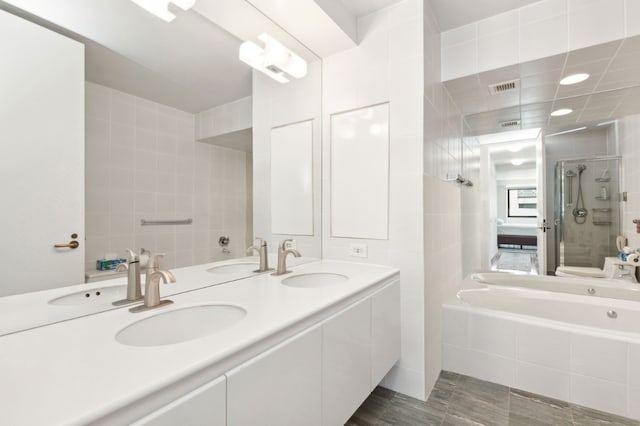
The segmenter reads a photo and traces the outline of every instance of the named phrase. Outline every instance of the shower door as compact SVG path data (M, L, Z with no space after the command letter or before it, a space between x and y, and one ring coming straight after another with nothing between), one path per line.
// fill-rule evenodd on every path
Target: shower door
M605 257L618 255L615 240L620 231L620 157L602 157L586 159L559 161L556 166L555 180L556 190L555 210L556 238L556 265L595 267L602 269Z

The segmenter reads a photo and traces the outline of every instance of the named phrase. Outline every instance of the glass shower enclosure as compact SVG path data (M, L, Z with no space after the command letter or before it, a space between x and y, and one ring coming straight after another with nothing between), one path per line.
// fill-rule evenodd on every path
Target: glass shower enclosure
M617 256L616 238L620 232L621 214L620 201L620 157L598 157L586 159L557 161L555 171L555 240L556 265L594 267L603 268L605 257Z

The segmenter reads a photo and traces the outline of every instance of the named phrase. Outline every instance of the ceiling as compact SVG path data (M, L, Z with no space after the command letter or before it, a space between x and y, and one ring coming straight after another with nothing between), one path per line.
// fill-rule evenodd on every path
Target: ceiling
M340 0L345 9L347 9L352 15L356 17L360 17L365 16L389 6L390 6L403 0Z
M499 14L505 12L522 7L541 0L440 0L431 0L431 5L438 23L441 31L445 31Z
M189 112L195 113L251 95L251 69L236 58L240 40L193 10L186 12L175 9L177 17L172 23L165 23L128 0L92 0L90 6L83 0L0 0L0 9L4 9L86 44L86 80L117 89ZM452 28L533 2L533 0L486 0L471 2L464 0L431 0L437 20L443 30ZM339 0L353 16L360 17L397 3L403 0Z
M498 14L522 7L541 0L477 0L473 1L465 0L430 0L433 11L441 31L445 31ZM399 2L403 0L339 0L343 5L353 16L358 17L367 15Z
M511 120L521 120L520 129L539 127L547 129L547 133L558 130L612 119L640 111L640 53L640 36L638 36L573 51L566 53L444 82L454 101L465 115L468 134L486 134L502 131L499 123ZM489 92L488 85L517 79L520 83L520 88L494 95ZM563 86L558 83L563 77L580 72L590 73L590 78L584 82L569 86ZM575 110L571 114L560 117L551 117L549 113L560 108L569 108Z

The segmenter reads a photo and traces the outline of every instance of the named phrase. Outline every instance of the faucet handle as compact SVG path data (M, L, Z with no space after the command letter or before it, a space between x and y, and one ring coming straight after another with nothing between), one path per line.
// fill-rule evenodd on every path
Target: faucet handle
M131 262L139 261L139 256L132 250L127 248L126 250L128 255L128 263L133 263Z
M149 257L147 265L147 269L152 271L155 270L159 269L160 259L162 259L165 255L165 253L158 253L154 255L149 255Z
M281 241L280 240L279 246L279 250L281 251L285 251L287 248L287 243L292 242L294 241L291 239L285 239Z
M259 251L260 248L268 246L267 245L267 243L264 239L260 237L256 237L254 240L253 245L249 246L247 249L247 253L250 254L254 251Z

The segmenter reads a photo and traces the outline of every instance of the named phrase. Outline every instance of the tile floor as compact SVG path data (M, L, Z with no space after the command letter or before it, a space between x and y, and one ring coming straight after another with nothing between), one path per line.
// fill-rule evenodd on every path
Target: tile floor
M525 272L531 274L538 274L538 267L537 252L530 250L522 250L500 249L491 262L491 270L495 271L516 272Z
M457 374L443 371L427 401L422 401L379 387L369 397L347 423L346 426L431 425L453 426L474 425L552 426L631 425L640 426L640 422L556 400Z

